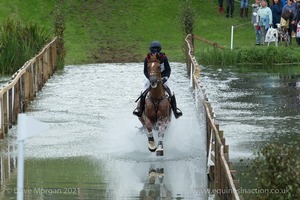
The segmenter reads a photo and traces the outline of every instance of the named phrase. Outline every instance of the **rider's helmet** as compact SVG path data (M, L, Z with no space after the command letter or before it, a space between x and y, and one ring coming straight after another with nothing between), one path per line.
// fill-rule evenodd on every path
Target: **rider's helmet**
M156 41L152 41L154 42L151 42L150 47L151 48L149 48L151 53L155 54L156 53L160 53L161 49L162 49L161 46L160 42Z

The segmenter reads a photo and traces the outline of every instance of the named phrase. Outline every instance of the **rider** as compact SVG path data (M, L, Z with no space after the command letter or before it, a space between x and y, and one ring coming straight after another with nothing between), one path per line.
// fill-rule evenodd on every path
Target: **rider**
M183 115L182 114L181 110L177 108L175 95L170 88L168 79L169 79L171 72L170 64L169 64L167 56L163 53L161 51L162 48L160 43L157 41L153 41L150 45L150 50L151 54L157 54L157 52L160 56L161 72L164 89L165 89L171 98L170 104L176 119ZM141 94L140 99L140 103L138 107L133 111L133 114L139 117L141 117L145 107L145 99L147 94L149 90L150 84L147 66L148 62L147 56L144 61L144 75L146 76L147 80L146 84L145 85L145 91Z

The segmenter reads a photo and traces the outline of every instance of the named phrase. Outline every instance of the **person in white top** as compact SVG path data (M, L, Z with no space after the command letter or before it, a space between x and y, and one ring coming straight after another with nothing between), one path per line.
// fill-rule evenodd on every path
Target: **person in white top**
M266 31L267 33L268 28L272 26L272 22L273 18L271 9L267 6L267 4L266 0L262 0L261 3L261 7L258 11L257 16L257 21L261 31L262 37L262 45L264 45L265 41Z

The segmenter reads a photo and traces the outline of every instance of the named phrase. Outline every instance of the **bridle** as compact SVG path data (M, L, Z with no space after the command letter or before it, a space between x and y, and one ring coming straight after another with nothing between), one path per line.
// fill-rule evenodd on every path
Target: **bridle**
M158 59L157 58L156 56L155 60L152 56L151 59L148 60L148 72L150 84L152 88L156 88L159 82L161 82L161 72L160 63ZM157 67L156 68L156 69L153 68Z

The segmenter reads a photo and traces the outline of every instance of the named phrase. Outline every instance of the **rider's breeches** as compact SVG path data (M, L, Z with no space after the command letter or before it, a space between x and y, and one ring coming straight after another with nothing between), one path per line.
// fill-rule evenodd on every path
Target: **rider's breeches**
M144 85L144 90L142 91L144 91L150 87L150 81L147 79ZM164 86L168 87L169 88L172 95L173 95L173 91L170 86L169 81L168 79L164 84Z

